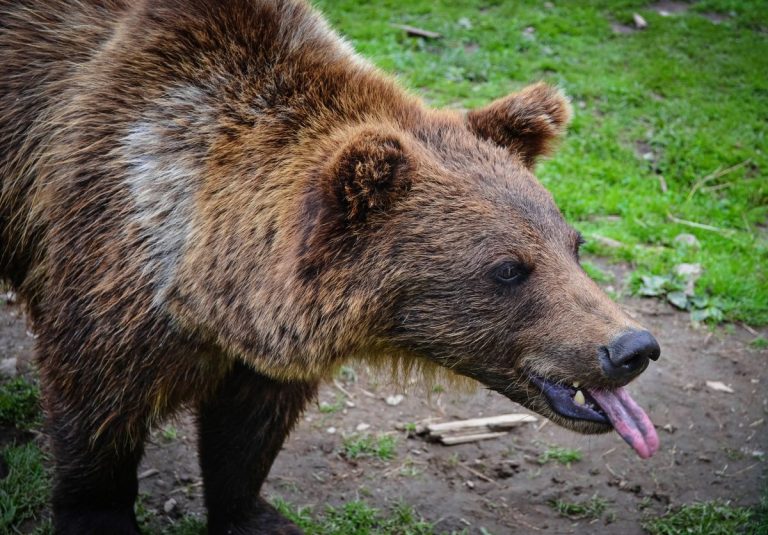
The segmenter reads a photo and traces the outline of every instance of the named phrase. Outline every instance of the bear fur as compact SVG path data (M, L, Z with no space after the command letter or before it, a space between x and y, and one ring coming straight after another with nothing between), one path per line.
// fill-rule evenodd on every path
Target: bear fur
M525 373L609 388L619 383L600 372L595 349L637 325L614 305L580 269L577 258L580 236L564 222L550 195L532 175L536 158L549 153L571 117L570 105L560 91L539 83L467 114L431 109L358 55L302 0L0 0L0 273L24 298L35 331L47 421L56 463L53 509L56 534L135 534L136 470L149 429L184 406L196 411L210 533L300 533L258 495L280 446L319 384L349 358L439 368L482 383L570 428L583 432L605 432L611 426L567 419L552 410Z

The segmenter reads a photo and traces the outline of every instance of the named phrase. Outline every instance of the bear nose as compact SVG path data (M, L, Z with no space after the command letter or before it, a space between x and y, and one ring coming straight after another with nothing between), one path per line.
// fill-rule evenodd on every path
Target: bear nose
M601 356L601 363L604 373L612 379L621 380L628 380L641 373L648 365L650 360L656 361L660 355L660 347L655 338L647 331L628 331L609 344Z

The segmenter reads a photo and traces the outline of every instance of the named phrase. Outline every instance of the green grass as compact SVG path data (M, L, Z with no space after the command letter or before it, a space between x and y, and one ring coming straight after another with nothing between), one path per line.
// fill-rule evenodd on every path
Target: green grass
M142 532L146 535L206 535L207 531L205 521L205 519L200 519L194 516L186 515L180 519L171 521L170 525L162 525L156 520L150 523L142 524Z
M337 395L335 400L332 404L324 401L319 403L318 408L319 412L325 414L330 414L342 411L344 409L345 405L344 399L339 395Z
M315 514L309 507L298 507L279 497L274 497L269 500L279 512L299 526L308 535L437 535L433 525L423 520L410 506L400 503L383 512L360 500L353 500L337 507L326 507L321 513ZM144 533L148 535L202 535L206 533L204 520L188 515L163 528L155 514L147 512L140 499L137 508L137 514Z
M724 319L768 324L768 197L766 125L768 105L768 42L763 32L768 25L768 12L763 1L706 0L685 13L663 18L640 0L586 0L582 2L556 2L548 9L538 0L395 1L317 0L317 4L360 52L437 106L475 107L539 79L562 86L574 100L576 115L569 135L556 157L539 166L538 174L566 215L587 237L586 251L632 262L639 274L667 276L678 262L701 263L705 270L696 287L698 295L716 297ZM430 40L408 37L392 23L417 26L442 33L443 39ZM613 33L611 23L630 24L635 11L649 22L648 29L627 34ZM675 243L674 237L683 232L696 235L701 248ZM621 247L608 249L589 237L600 234L623 243ZM701 16L701 12L735 13L719 25Z
M400 504L383 514L377 509L360 500L354 500L337 507L327 507L322 514L314 515L309 508L295 506L278 497L272 499L273 505L285 516L302 528L306 535L431 535L435 532L433 526L422 519L414 512L412 508L404 504Z
M397 437L393 435L383 434L375 436L370 434L355 434L345 437L343 441L343 454L348 459L355 459L365 457L374 457L382 461L391 460L396 454Z
M596 494L586 500L578 502L568 502L560 500L552 500L550 503L551 507L561 515L573 519L597 519L601 518L607 509L608 502L603 498Z
M32 442L23 445L6 447L0 454L8 465L8 475L0 480L0 533L19 533L20 526L25 522L36 518L41 510L47 503L50 491L50 478L43 464L44 456L40 449Z
M734 535L738 534L761 535L768 533L768 498L764 497L762 503L754 508L736 507L727 502L712 501L686 505L661 517L647 521L643 524L643 528L652 535Z
M157 535L205 535L207 532L205 523L201 520L195 517L187 515L176 521L172 524L162 529Z
M358 379L358 375L355 369L350 366L345 365L341 366L336 376L338 380L348 383L356 383Z
M550 447L539 456L538 461L539 464L545 464L551 461L556 461L562 464L569 466L574 462L578 462L582 459L582 455L581 451L577 449L573 449L557 447Z
M169 425L164 426L160 432L160 435L163 441L167 443L170 443L178 439L178 429L174 426L169 424Z
M20 429L29 429L40 425L41 419L39 388L33 383L19 377L4 383L0 384L0 425L11 426Z

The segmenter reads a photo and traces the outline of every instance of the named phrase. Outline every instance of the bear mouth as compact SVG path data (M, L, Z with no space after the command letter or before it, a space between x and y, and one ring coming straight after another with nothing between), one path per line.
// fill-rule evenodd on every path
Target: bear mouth
M572 386L531 375L531 383L537 387L546 400L549 407L555 414L570 422L590 422L612 427L636 452L643 459L651 457L659 449L659 440L653 424L645 412L634 400L624 388L620 387L611 389L579 387L577 382Z

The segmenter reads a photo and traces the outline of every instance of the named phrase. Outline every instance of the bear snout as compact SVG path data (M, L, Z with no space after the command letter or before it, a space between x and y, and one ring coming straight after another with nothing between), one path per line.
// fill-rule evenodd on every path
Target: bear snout
M651 360L656 361L660 355L660 346L651 333L645 330L631 330L621 335L601 350L599 358L602 370L610 379L622 382L628 382L645 370Z

